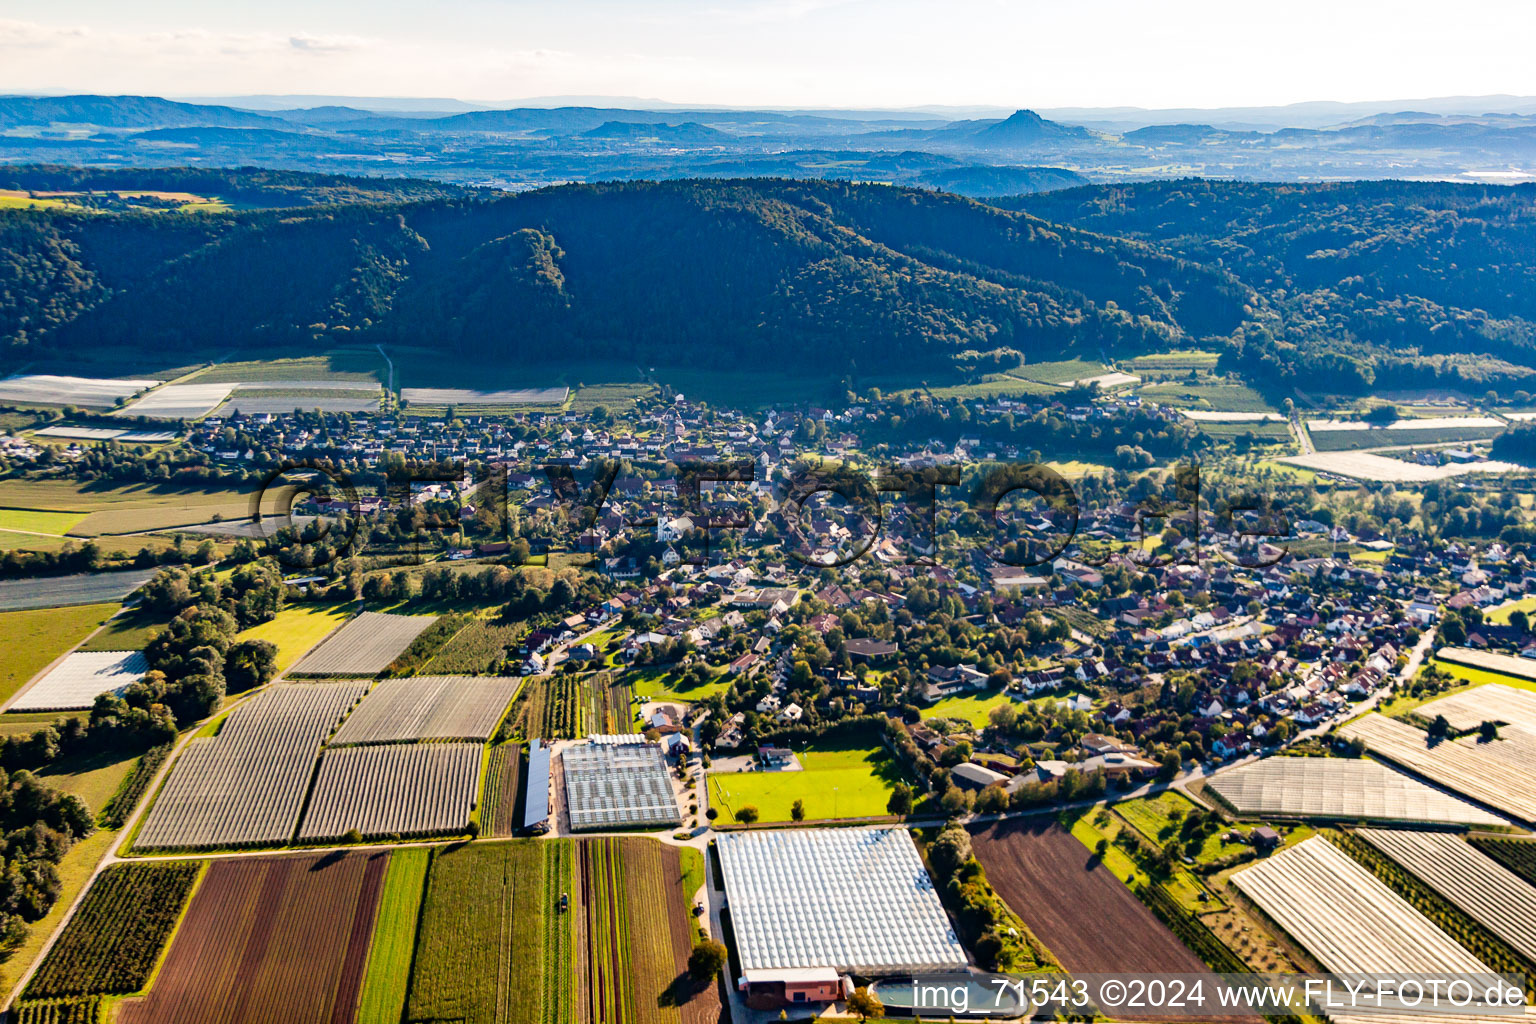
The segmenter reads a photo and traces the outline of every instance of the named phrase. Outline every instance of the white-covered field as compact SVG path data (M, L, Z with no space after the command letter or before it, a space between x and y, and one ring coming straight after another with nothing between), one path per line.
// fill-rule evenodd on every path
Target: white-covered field
M1507 425L1499 418L1487 416L1448 417L1402 418L1385 425L1372 424L1367 422L1327 419L1316 419L1307 421L1307 429L1315 432L1372 430L1377 431L1453 430L1474 429L1501 430ZM1385 438L1383 444L1393 443L1389 438Z
M139 849L282 844L292 839L324 739L367 689L364 682L275 685L232 711L216 737L194 739L175 762L165 784L149 810L134 846Z
M40 405L70 405L88 408L111 408L118 400L159 385L162 381L150 379L110 379L55 375L34 374L15 376L0 381L0 401Z
M1180 409L1179 414L1188 419L1199 422L1224 423L1266 422L1286 422L1285 417L1277 413L1265 412L1236 412L1208 410Z
M173 440L177 434L173 431L152 431L91 427L65 426L51 426L34 431L35 436L52 437L68 440L84 440L97 441L116 440L123 443L155 443Z
M1423 777L1526 822L1536 822L1536 745L1502 739L1484 743L1474 738L1430 742L1427 732L1374 712L1344 726L1338 734L1345 740L1358 739L1372 752Z
M1503 674L1527 679L1536 680L1536 660L1492 652L1458 647L1447 647L1442 649L1435 655L1438 659Z
M389 666L410 644L415 638L435 621L436 616L407 616L363 611L311 651L291 669L294 674L322 675L375 674Z
M403 837L465 832L478 794L479 772L483 748L480 743L413 743L327 749L322 758L318 778L299 834L302 840L336 839L355 829L366 837L399 835Z
M148 665L142 652L77 652L69 654L57 665L20 694L6 709L12 711L50 711L90 708L98 695L119 692L148 672Z
M554 387L488 391L450 388L401 388L401 397L412 404L432 406L457 405L479 406L492 405L559 405L565 402L569 393L569 387Z
M191 419L206 415L223 402L231 394L232 385L215 383L211 384L186 383L166 385L113 412L113 416L144 416L163 419Z
M1536 960L1536 889L1456 836L1445 833L1365 829L1357 833L1528 959Z
M1138 376L1118 371L1113 371L1098 375L1080 378L1066 382L1061 386L1068 387L1077 387L1095 384L1102 390L1107 390L1139 384L1142 378Z
M1231 881L1307 951L1327 971L1335 973L1493 973L1485 965L1352 858L1318 835L1233 875Z
M1357 759L1294 757L1272 757L1220 772L1210 779L1207 786L1242 815L1310 817L1349 821L1361 820L1412 821L1470 825L1502 825L1508 822L1469 802L1437 789L1377 761Z
M392 743L427 740L475 740L483 743L491 736L520 687L520 679L500 677L434 676L384 680L376 685L338 731L331 745Z
M1355 479L1388 482L1422 482L1447 479L1463 475L1520 472L1524 469L1516 464L1493 461L1428 466L1396 459L1363 451L1334 451L1284 457L1277 461L1316 471Z

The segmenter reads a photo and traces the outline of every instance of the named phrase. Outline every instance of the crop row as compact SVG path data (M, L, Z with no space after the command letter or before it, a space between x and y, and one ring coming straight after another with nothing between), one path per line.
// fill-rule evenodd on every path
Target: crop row
M520 688L521 680L506 677L428 676L385 680L377 684L350 715L331 741L333 745L379 743L435 739L486 741L491 735Z
M509 837L519 824L515 819L520 783L521 750L517 744L503 744L492 748L481 814L481 834L491 837Z
M430 616L405 616L371 612L363 612L348 622L302 658L292 669L297 674L333 675L354 674L373 675L389 667L435 620Z
M420 743L331 748L324 753L314 791L298 835L305 840L335 839L355 830L364 837L437 835L463 832L467 828L477 794L482 747L476 743Z
M170 776L145 818L135 846L140 849L183 848L287 842L294 834L322 740L368 687L366 682L276 685L233 711L216 737L195 740L174 764Z
M1533 886L1536 886L1536 842L1487 837L1476 837L1470 840L1480 851L1495 859L1508 869Z
M525 623L499 624L482 619L477 619L460 631L432 657L429 671L454 674L482 674L495 670L500 663L515 658L521 637L526 629Z
M13 1010L10 1019L17 1024L102 1024L106 1019L102 1000L98 997L77 998L20 1002Z
M120 829L145 793L150 783L173 750L173 744L166 743L151 748L140 756L101 812L99 822L102 827L109 829Z
M129 864L116 866L100 874L26 989L27 999L99 994L123 994L137 991L144 986L202 868L195 862Z

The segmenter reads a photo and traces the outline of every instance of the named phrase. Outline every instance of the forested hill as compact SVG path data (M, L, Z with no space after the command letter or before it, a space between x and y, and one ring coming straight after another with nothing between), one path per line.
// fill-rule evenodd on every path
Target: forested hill
M200 216L19 210L0 214L0 331L11 362L117 349L198 355L252 347L313 347L336 338L434 344L463 359L619 358L657 365L810 366L870 374L990 368L1074 352L1094 356L1162 349L1187 337L1229 334L1239 326L1252 294L1225 273L1168 255L1155 247L1072 229L942 193L846 183L749 180L567 186L502 198L314 208Z
M1429 182L1380 181L1306 185L1222 182L1193 179L1071 189L995 202L1053 221L1154 244L1204 265L1221 265L1264 296L1271 314L1228 359L1254 379L1328 391L1439 384L1479 391L1486 386L1533 388L1528 368L1536 366L1536 186L1482 186Z

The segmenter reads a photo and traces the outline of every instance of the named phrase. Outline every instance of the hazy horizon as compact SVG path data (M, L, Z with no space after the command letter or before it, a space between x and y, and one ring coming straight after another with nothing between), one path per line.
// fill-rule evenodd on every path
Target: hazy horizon
M1208 109L1320 102L1382 102L1384 97L1536 95L1536 77L1524 52L1536 9L1504 0L1478 0L1448 20L1441 5L1412 0L1382 19L1376 10L1303 0L1280 15L1202 0L1155 7L1117 0L1085 10L999 0L959 0L941 5L910 0L676 0L638 7L609 0L580 0L558 6L484 0L450 0L424 20L420 8L393 0L274 1L257 10L209 7L186 0L154 0L128 8L98 0L64 0L46 11L0 19L0 93L70 92L190 96L282 95L460 98L477 107L563 96L624 97L680 106L866 109L1123 107Z

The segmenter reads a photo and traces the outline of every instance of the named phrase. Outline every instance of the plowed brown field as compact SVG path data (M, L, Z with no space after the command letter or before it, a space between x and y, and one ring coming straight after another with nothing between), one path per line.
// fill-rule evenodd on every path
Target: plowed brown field
M214 862L193 899L147 997L123 1002L117 1019L122 1024L348 1024L353 1020L388 853L331 854L222 860Z

